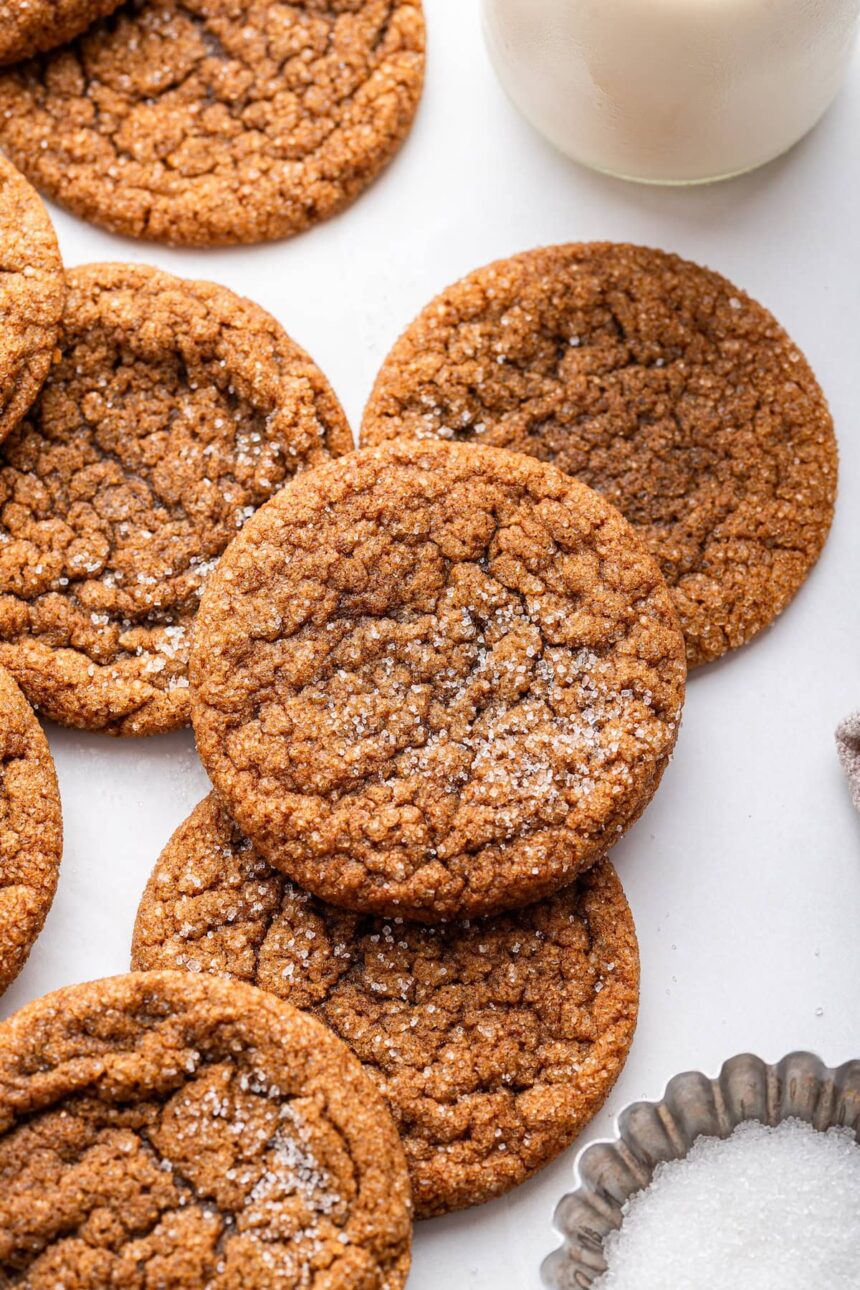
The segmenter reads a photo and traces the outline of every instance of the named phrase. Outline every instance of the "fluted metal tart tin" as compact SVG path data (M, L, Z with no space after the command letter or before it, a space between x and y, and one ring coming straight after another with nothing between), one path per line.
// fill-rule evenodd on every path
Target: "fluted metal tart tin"
M637 1102L626 1108L616 1121L616 1137L586 1147L575 1160L576 1190L561 1199L553 1219L565 1242L545 1260L541 1270L544 1284L552 1290L587 1290L606 1269L603 1253L604 1237L621 1226L623 1205L630 1197L648 1185L659 1162L683 1158L701 1135L727 1138L742 1121L756 1120L772 1126L793 1116L808 1122L820 1130L843 1125L860 1134L860 1058L833 1069L812 1053L796 1051L772 1066L750 1053L728 1059L715 1080L699 1072L682 1073L670 1081L660 1102Z

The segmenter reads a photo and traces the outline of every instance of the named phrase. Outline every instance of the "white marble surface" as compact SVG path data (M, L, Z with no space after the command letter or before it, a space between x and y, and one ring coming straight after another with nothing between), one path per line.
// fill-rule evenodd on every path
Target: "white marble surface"
M426 0L432 42L427 92L413 137L385 177L348 212L330 224L285 245L193 254L125 242L55 213L68 264L101 259L149 260L185 276L209 276L255 298L279 317L325 368L356 425L379 363L401 329L436 291L482 262L542 243L595 238L632 240L672 249L723 271L772 308L810 357L832 401L842 448L841 498L834 530L820 565L785 617L754 645L692 677L678 753L655 803L614 853L638 920L643 962L642 1019L632 1055L613 1096L582 1141L607 1133L613 1116L630 1100L658 1095L674 1072L694 1066L713 1072L725 1057L748 1048L772 1060L793 1048L810 1047L833 1063L860 1055L860 821L852 811L835 756L832 731L841 714L860 703L860 224L860 61L841 99L815 134L779 163L728 185L686 191L640 188L587 174L552 151L516 116L492 78L482 45L475 3ZM125 970L137 899L162 844L207 788L189 734L135 743L51 730L64 800L67 845L60 888L48 925L25 971L0 1004L3 1015L54 986ZM573 1149L530 1183L492 1205L419 1227L410 1290L512 1290L537 1286L539 1261L555 1243L550 1214L571 1179Z

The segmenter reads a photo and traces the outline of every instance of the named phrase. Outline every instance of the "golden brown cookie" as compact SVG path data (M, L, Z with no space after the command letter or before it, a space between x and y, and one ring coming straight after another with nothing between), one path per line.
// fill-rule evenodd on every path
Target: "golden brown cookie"
M411 127L423 85L425 32L421 0L303 0L274 4L266 0L130 0L115 14L66 47L0 75L0 144L42 190L78 215L120 234L183 245L250 243L290 236L331 216L350 204L390 161Z
M498 449L405 441L353 455L295 480L253 518L231 546L204 593L192 654L193 717L201 758L235 819L270 862L320 897L348 908L427 920L487 914L528 903L558 889L595 861L649 803L676 739L684 688L684 644L664 581L632 528L601 497L548 465Z
M351 434L340 406L322 373L268 313L220 286L180 280L145 266L99 265L71 271L61 354L34 409L6 443L0 462L0 662L11 670L32 702L49 717L65 724L123 735L144 735L184 725L189 719L187 664L190 631L207 573L250 514L298 470L351 449Z
M0 442L5 438L33 403L50 368L60 328L66 291L63 267L53 225L38 195L16 169L0 157Z
M116 9L122 0L5 0L0 7L0 64L15 63L69 41L98 19Z
M516 913L435 928L343 912L300 891L255 852L212 795L179 828L157 863L137 915L132 966L224 974L256 984L316 1015L353 1048L387 1100L402 1135L419 1218L482 1202L515 1186L565 1148L600 1107L625 1062L636 1024L639 978L638 952L631 913L613 867L604 860L556 896Z
M35 1290L90 1288L213 1290L401 1290L410 1262L411 1210L408 1175L394 1125L381 1099L353 1055L326 1027L277 998L243 984L166 972L125 976L60 990L26 1007L0 1027L0 1284Z
M0 994L22 970L33 944L42 929L54 897L62 853L62 820L58 786L51 751L38 721L9 673L0 667Z
M685 631L690 665L705 663L751 639L786 607L818 558L831 525L837 484L837 450L827 402L804 357L768 311L716 273L662 252L628 245L589 244L543 248L480 269L438 296L404 333L383 365L364 416L363 444L375 444L397 436L436 437L500 445L549 461L604 494L638 528L662 567Z

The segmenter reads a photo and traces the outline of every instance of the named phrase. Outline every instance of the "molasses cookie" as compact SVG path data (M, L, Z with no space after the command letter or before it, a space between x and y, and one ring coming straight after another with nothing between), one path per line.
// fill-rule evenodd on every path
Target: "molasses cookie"
M33 403L50 368L59 332L66 290L62 262L53 225L38 195L12 165L0 158L0 442L5 438Z
M6 442L0 464L0 657L41 712L64 724L125 735L149 734L185 724L190 714L186 667L190 630L207 574L249 515L296 472L351 448L350 432L338 402L320 371L268 314L222 287L180 280L141 265L100 265L71 271L60 353L36 406Z
M478 1203L511 1189L563 1149L599 1109L625 1061L634 1032L638 1002L638 955L631 913L613 868L604 860L559 894L519 912L435 928L343 912L302 892L257 854L211 795L178 830L156 865L137 915L133 966L230 975L254 983L316 1015L353 1048L385 1097L402 1134L419 1218Z
M98 19L116 9L122 0L5 0L0 9L0 64L14 63L69 41Z
M290 4L272 4L267 0L129 0L115 15L92 28L72 44L0 75L0 144L42 190L79 216L124 235L183 245L250 243L290 236L333 215L352 202L390 161L411 127L423 84L425 32L421 0L299 0Z
M0 667L0 994L21 970L44 923L54 897L62 852L62 821L57 779L48 743L35 716L9 674Z
M380 372L364 417L363 442L370 445L401 435L475 441L516 449L556 465L602 493L637 527L662 567L686 636L690 665L705 663L751 639L784 609L817 561L831 524L837 484L837 451L826 399L802 354L768 311L716 273L662 252L623 244L554 246L495 263L469 276L433 301L398 341Z
M204 593L192 654L193 718L201 757L231 814L270 862L323 899L361 912L399 914L424 921L487 914L529 903L560 888L596 860L649 803L674 745L684 691L684 645L667 589L656 565L630 526L603 498L551 466L504 450L406 441L359 453L297 479L257 513L233 543Z
M272 996L239 983L167 972L125 976L60 990L24 1008L0 1027L0 1284L38 1288L115 1286L130 1290L181 1286L185 1290L276 1290L401 1290L408 1272L411 1229L409 1182L396 1130L375 1088L349 1050L319 1022Z

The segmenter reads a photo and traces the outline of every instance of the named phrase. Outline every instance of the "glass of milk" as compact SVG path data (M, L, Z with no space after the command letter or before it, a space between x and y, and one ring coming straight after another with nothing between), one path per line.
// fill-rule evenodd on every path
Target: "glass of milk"
M860 21L860 0L482 0L487 42L498 76L522 114L561 150L581 163L619 176L648 182L693 183L728 177L754 168L785 152L814 126L834 98L846 72Z

